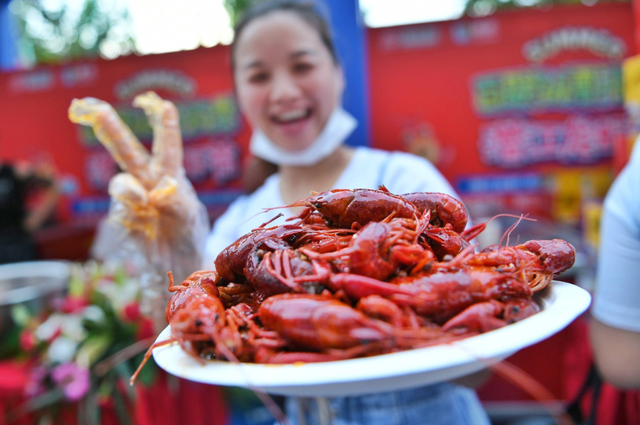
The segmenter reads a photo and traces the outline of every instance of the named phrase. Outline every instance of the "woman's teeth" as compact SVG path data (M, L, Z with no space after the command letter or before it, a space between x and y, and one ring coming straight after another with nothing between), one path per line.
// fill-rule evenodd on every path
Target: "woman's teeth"
M300 119L306 116L308 110L302 109L300 110L291 111L280 114L275 117L278 121L283 122L288 122Z

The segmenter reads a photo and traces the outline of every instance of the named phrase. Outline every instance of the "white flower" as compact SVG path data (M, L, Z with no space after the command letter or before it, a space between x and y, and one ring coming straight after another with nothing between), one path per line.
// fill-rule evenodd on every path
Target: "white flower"
M53 363L67 363L73 360L78 344L78 343L73 340L62 335L55 338L49 347L46 355L48 360Z
M89 305L83 309L82 313L82 317L87 320L99 323L103 322L105 319L105 315L103 310L99 307L95 305Z
M63 316L63 319L61 325L61 331L63 335L75 341L80 342L86 338L86 331L83 325L83 317L79 314L68 314Z
M35 330L34 334L39 340L43 341L47 341L52 338L55 334L61 327L63 319L63 315L58 313L54 313L48 317L46 321L40 324Z
M124 281L122 285L118 285L113 282L104 281L97 285L96 290L104 295L110 302L113 306L115 310L121 310L126 305L136 300L138 297L140 289L137 280L128 278Z
M80 342L86 337L86 332L83 326L83 317L78 314L70 314L54 313L44 322L37 327L34 333L37 338L42 341L47 341L54 337L57 331L60 330L61 334L74 340Z

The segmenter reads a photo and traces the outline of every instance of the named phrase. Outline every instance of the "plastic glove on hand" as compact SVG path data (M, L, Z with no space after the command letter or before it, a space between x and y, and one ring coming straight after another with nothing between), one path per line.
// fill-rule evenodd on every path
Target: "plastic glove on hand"
M202 266L201 261L205 239L209 231L209 223L205 208L199 201L193 188L186 177L183 165L183 150L178 111L174 104L161 98L151 91L134 98L133 105L143 109L153 130L153 143L151 153L146 149L108 103L94 98L74 99L69 109L69 117L72 122L92 127L99 141L105 146L124 173L117 174L110 182L109 191L112 198L109 220L123 226L127 231L142 247L149 263L163 269L163 273L172 269L175 275L188 274Z
M148 117L154 136L151 155L108 103L94 98L74 99L69 110L69 116L72 122L91 126L100 142L105 146L124 173L115 176L110 183L109 192L113 200L110 218L121 223L133 232L141 232L151 240L161 237L172 239L189 229L190 222L195 211L199 211L201 206L192 187L186 178L182 164L183 152L178 111L174 104L161 98L151 91L134 98L133 105L143 109ZM159 235L160 228L165 234ZM176 236L175 230L181 230ZM167 228L164 224L171 224Z

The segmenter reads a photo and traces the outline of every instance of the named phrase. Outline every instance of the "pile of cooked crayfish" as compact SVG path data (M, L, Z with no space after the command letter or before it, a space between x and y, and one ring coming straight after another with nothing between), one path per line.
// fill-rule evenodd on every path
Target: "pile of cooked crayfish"
M169 289L173 294L167 306L166 317L172 337L153 346L177 341L185 351L200 361L211 359L261 363L319 362L382 354L447 342L493 330L528 317L540 311L531 294L546 287L556 275L571 267L575 259L575 248L563 240L531 240L515 246L490 246L478 253L471 241L485 228L484 224L467 226L468 216L462 203L447 194L426 192L396 195L382 187L378 189L333 190L315 194L286 207L304 207L302 212L282 225L269 227L269 222L243 236L219 254L215 261L215 271L197 271L177 286L171 278Z

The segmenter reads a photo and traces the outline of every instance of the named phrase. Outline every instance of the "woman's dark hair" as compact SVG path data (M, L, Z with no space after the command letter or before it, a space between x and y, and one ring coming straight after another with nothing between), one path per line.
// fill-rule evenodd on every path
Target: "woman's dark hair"
M333 43L328 21L318 9L319 5L311 1L281 0L268 0L259 2L246 10L242 15L236 24L234 31L234 35L231 52L232 65L235 70L235 46L243 31L249 23L272 12L285 11L293 12L314 28L318 33L323 43L330 53L335 64L339 63Z

